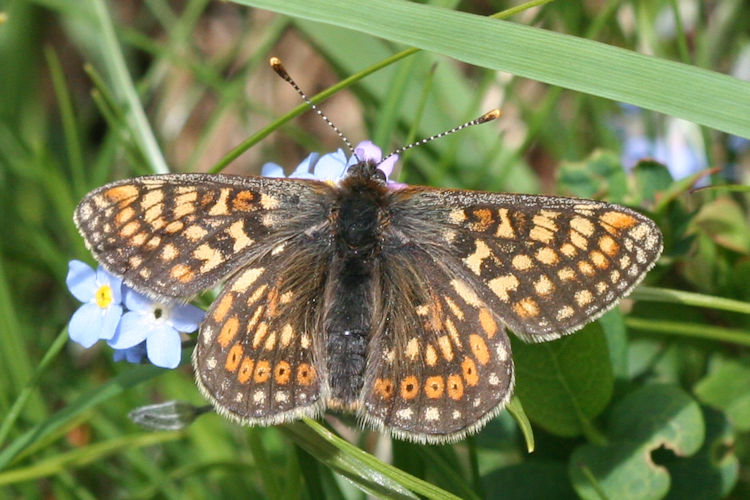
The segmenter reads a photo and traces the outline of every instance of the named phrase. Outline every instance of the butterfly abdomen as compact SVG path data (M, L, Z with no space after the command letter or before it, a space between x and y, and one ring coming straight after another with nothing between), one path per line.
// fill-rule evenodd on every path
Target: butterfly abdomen
M328 376L331 401L334 406L351 407L359 398L363 385L367 353L372 323L373 286L377 256L380 251L380 232L382 212L386 190L381 184L365 176L349 177L342 186L332 214L332 227L334 232L335 252L329 277L324 324L326 343L327 364L330 368Z

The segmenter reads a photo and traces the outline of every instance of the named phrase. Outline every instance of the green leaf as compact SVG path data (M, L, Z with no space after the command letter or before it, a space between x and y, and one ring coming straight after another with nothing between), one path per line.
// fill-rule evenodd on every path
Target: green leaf
M527 26L433 6L400 0L350 0L336 3L336 9L331 9L331 0L234 0L236 2L318 22L335 25L448 56L472 64L627 103L679 117L744 137L750 137L750 83L725 75L700 68L645 55L584 39Z
M743 254L750 254L750 231L748 231L747 221L745 212L741 206L731 198L724 196L703 205L694 220L694 224L717 244Z
M304 419L304 423L294 423L285 425L279 428L298 445L318 460L348 479L364 492L379 498L418 498L413 492L428 498L458 498L450 493L402 471L381 461L330 432L318 423L310 419Z
M665 165L652 160L640 160L634 168L633 173L636 187L633 191L639 198L639 202L646 201L654 201L656 193L667 190L673 183L672 177Z
M558 183L562 193L584 198L606 198L610 201L623 203L627 190L627 179L618 157L614 153L607 151L597 151L582 162L565 162L561 164Z
M584 432L594 431L590 421L604 409L611 397L613 386L613 377L607 342L604 336L601 325L593 323L576 333L553 342L538 344L527 344L513 339L513 349L516 366L516 394L523 403L524 410L532 421L554 434L565 436L574 436Z
M724 360L719 358L715 360L708 375L698 382L694 388L695 394L701 401L724 411L737 429L744 432L750 430L750 362L746 361Z
M665 464L672 479L672 485L666 499L675 500L689 498L694 500L699 499L709 500L719 498L725 498L730 492L738 480L739 468L739 461L734 451L734 433L731 425L724 414L717 410L704 406L702 410L706 425L706 436L704 444L696 454L687 458L680 458Z
M694 454L704 442L705 431L704 422L699 405L678 387L664 384L653 384L641 388L622 399L612 410L608 430L609 444L605 446L586 444L576 449L571 456L568 470L576 492L583 498L600 499L603 493L607 498L626 499L660 499L669 491L671 481L667 470L654 462L650 454L662 446L680 457Z
M561 499L573 499L577 498L567 476L566 466L559 462L528 461L528 462L513 465L492 471L483 477L485 498L521 499L548 498Z

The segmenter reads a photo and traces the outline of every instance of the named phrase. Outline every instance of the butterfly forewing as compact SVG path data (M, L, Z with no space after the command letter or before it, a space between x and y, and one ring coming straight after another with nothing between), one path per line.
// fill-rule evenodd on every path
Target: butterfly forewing
M173 174L135 178L108 184L88 194L75 210L75 221L95 257L112 273L122 277L137 290L162 298L189 297L212 286L222 278L268 250L268 246L325 220L320 204L320 193L330 189L325 184L312 181L296 181L251 177L196 174Z
M381 281L381 310L375 313L379 321L373 331L362 396L362 415L364 420L388 429L397 436L421 442L444 442L457 439L481 426L499 411L510 397L513 385L513 368L509 340L501 322L468 283L454 273L444 263L445 256L441 251L429 254L416 245L407 245L385 257Z
M531 341L551 340L578 329L612 307L639 283L658 258L662 247L661 233L651 220L627 208L597 201L541 196L414 188L394 193L396 228L403 233L402 238L412 238L422 246L444 250L451 255L447 262L515 333Z
M228 282L207 313L194 354L196 380L204 395L212 401L219 412L243 423L268 425L306 416L316 416L324 409L326 381L325 361L321 355L321 339L322 305L320 297L324 288L327 256L325 251L316 251L308 236L300 234L279 248L242 269Z

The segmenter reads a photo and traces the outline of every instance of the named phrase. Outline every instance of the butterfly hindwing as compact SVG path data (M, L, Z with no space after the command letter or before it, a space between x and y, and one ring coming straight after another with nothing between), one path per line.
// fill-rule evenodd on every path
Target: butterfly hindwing
M657 226L648 218L627 208L603 202L555 197L419 188L409 188L393 193L393 204L399 215L395 230L424 247L446 249L450 254L449 263L457 274L461 275L514 333L527 340L536 341L551 340L578 329L607 311L638 284L653 265L661 252L662 238Z
M75 221L92 253L110 272L121 277L137 290L161 298L190 297L216 284L219 280L291 235L321 223L326 219L320 203L330 188L323 183L312 181L201 174L168 174L129 179L108 184L87 194L75 210Z
M240 270L227 283L212 305L201 328L193 359L197 383L206 397L211 400L219 412L243 423L267 425L293 420L303 415L316 417L325 407L326 373L321 344L322 305L320 299L325 283L326 253L314 251L298 240L306 238L299 235L276 253L272 252Z
M384 257L380 288L381 298L371 339L362 395L362 418L374 425L387 428L395 435L420 442L444 442L457 439L474 430L500 411L511 395L513 384L513 368L509 340L502 324L485 302L473 291L470 285L444 265L444 256L440 251L430 254L410 243Z

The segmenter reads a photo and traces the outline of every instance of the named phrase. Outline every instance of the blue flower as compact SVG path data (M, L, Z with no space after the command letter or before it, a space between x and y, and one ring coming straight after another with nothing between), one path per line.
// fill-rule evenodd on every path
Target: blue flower
M70 291L75 298L84 304L76 310L69 323L68 331L71 339L86 348L93 346L100 339L111 339L115 334L119 322L123 313L122 301L122 280L109 274L101 266L95 271L85 263L77 260L71 260L69 264L69 269L66 279L66 283Z
M311 153L301 162L289 176L289 178L312 179L337 183L346 177L349 168L360 161L376 163L379 169L385 173L388 180L398 159L398 155L393 155L381 163L382 153L380 149L370 141L362 141L355 149L355 154L348 158L342 149L321 156L317 153ZM270 162L263 165L261 175L268 177L284 177L283 167L275 163ZM387 185L393 189L400 189L406 185L387 180Z
M126 287L124 294L124 304L129 310L122 317L115 335L107 343L115 349L127 351L118 355L118 359L141 360L143 353L142 345L145 341L145 353L152 364L165 368L174 368L180 364L182 346L180 332L189 333L197 330L205 314L203 310L189 304L185 305L165 304L153 301L140 293Z

